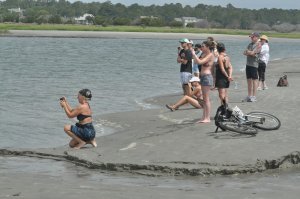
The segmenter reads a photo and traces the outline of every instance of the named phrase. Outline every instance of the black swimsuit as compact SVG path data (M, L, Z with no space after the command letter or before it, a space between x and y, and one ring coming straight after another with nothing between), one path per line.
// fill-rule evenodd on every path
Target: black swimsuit
M87 115L79 114L77 117L78 121L80 122L89 117L93 117L91 115Z
M79 114L78 116L77 114L77 120L80 122L89 117L93 117L90 115ZM88 105L90 109L90 105L88 103Z

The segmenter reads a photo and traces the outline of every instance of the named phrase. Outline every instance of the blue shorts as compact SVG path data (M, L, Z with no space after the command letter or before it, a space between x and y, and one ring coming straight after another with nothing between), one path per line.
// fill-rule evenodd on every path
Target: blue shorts
M188 84L191 78L192 78L192 74L188 72L181 72L180 74L181 84Z
M78 123L75 124L77 125L71 125L71 132L72 132L81 139L86 142L93 140L95 137L96 132L95 131L93 124L91 123L84 124L82 125Z
M201 86L213 86L213 76L210 74L203 74L205 75L201 75L200 78L200 82Z

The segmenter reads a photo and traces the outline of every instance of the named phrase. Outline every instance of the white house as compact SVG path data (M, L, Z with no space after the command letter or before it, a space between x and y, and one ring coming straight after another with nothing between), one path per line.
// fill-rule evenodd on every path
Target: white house
M182 22L184 27L188 26L187 25L187 24L192 23L196 23L202 20L203 19L199 19L195 17L182 17L180 18L176 18L173 20L177 21Z
M84 15L74 19L76 21L74 22L78 24L82 24L89 25L90 24L88 20L85 18L90 17L94 18L95 17L91 14L86 14L88 13L84 14Z

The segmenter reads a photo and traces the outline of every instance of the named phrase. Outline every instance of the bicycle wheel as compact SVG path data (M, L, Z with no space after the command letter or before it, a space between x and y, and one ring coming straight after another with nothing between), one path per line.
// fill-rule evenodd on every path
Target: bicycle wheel
M252 127L248 125L240 124L238 122L230 121L221 121L223 122L219 122L219 126L224 129L231 131L232 131L243 134L253 135L257 134L257 129Z
M254 123L253 126L260 129L265 130L275 130L280 128L281 124L280 120L276 117L268 113L260 112L251 112L247 114L245 114L254 117L260 118L264 118L264 119L263 123ZM251 117L247 118L250 119L251 119Z

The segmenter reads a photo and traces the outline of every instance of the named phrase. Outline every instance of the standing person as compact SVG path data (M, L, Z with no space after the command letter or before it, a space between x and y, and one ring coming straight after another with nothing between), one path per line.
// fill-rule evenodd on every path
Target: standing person
M174 111L178 109L181 106L188 103L195 107L196 108L202 108L203 101L202 96L201 88L200 84L200 80L199 77L194 77L196 76L192 77L190 81L193 87L192 95L191 97L186 95L184 96L177 102L173 105L170 105L166 104L166 107L172 111Z
M258 56L259 60L258 61L258 68L259 84L257 90L264 90L268 89L268 88L265 82L265 73L266 67L268 63L269 59L269 47L268 42L269 40L267 36L266 35L262 35L260 38L261 48L260 52Z
M200 70L202 69L199 69L199 64L197 64L194 60L193 58L192 72L193 70L193 76L198 77L200 76ZM199 58L202 52L201 49L201 44L197 44L199 43L195 44L194 50L197 57Z
M228 101L228 90L230 83L231 80L232 82L232 67L231 63L230 58L226 53L225 45L222 43L218 43L217 45L218 55L219 53L218 60L218 61L216 65L216 87L218 88L219 96L222 105L224 98L227 103Z
M202 43L202 47L203 57L199 58L196 55L194 51L192 51L193 57L196 62L196 63L201 64L200 81L203 97L204 102L203 105L203 115L199 122L200 123L209 123L210 121L211 105L210 101L209 94L210 89L213 84L213 77L211 72L211 68L213 67L214 62L214 58L215 58L212 52L214 45L212 41L205 41Z
M69 142L69 146L72 148L79 149L85 145L90 144L95 147L97 146L95 139L95 135L96 133L94 127L92 123L92 111L91 109L88 101L91 100L92 95L90 90L88 89L84 89L80 90L77 97L79 104L76 108L72 109L67 100L64 96L60 100L60 104L63 109L68 117L68 118L72 118L77 117L77 118L79 122L74 125L66 125L64 126L64 130L68 136L69 135L73 139Z
M180 71L180 77L183 90L183 94L186 95L191 96L191 87L189 81L191 79L192 75L192 55L191 51L188 46L188 42L189 43L191 42L186 38L184 38L179 41L181 45L182 49L179 53L177 58L177 62L181 64Z
M260 35L259 33L255 32L248 36L251 38L251 43L246 47L248 48L244 51L244 55L247 56L246 71L247 82L248 90L248 95L245 99L244 101L251 102L255 102L256 100L256 93L258 85L258 61L257 56L260 51L259 39Z
M217 47L217 43L213 37L207 37L207 40L213 42L214 45L213 50L212 49L215 58L214 60L214 64L211 70L212 70L212 74L214 79L214 81L213 85L211 89L213 90L217 89L215 85L216 75L216 65L218 61L218 54Z

